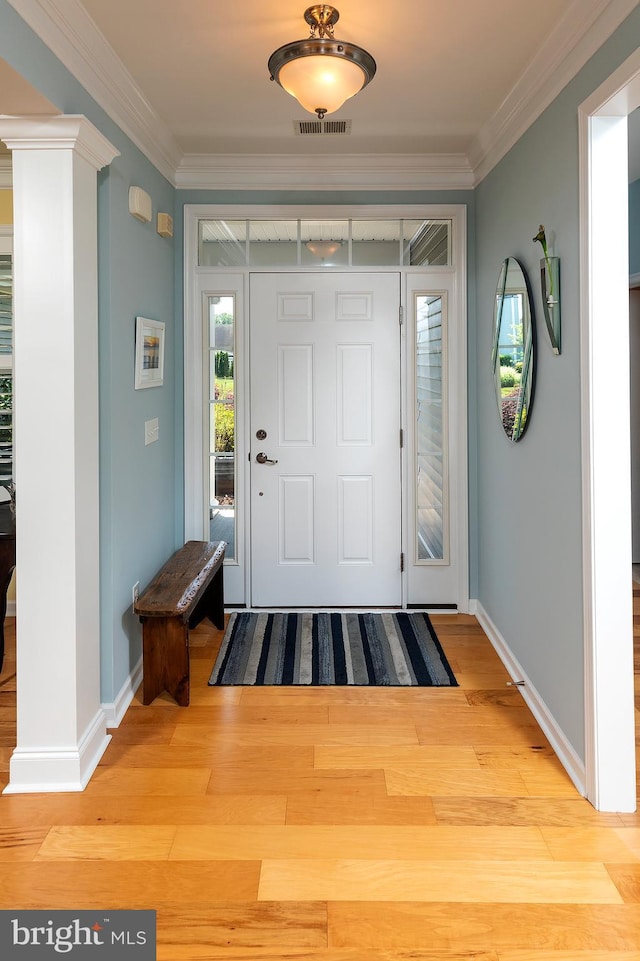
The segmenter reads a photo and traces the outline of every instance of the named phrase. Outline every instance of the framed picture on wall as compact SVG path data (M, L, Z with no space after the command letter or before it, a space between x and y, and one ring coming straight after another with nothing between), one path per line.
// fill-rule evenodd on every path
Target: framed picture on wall
M137 316L136 321L135 359L135 389L139 389L160 386L163 382L165 327L164 323Z

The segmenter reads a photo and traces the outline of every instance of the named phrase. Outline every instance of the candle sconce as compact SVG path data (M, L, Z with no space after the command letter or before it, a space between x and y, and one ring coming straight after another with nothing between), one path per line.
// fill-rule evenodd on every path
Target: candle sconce
M558 257L549 255L547 245L544 226L540 225L539 232L532 240L541 244L544 256L540 263L541 287L543 311L553 353L557 355L561 353L561 323L560 300L560 262Z
M554 256L541 260L540 264L543 310L553 352L556 354L560 354L560 267L559 258Z

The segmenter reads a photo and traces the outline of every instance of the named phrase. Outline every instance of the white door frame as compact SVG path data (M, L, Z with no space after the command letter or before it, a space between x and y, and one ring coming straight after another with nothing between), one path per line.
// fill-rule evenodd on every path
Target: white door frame
M222 273L244 275L246 284L249 272L259 272L260 268L246 266L241 269L198 267L198 220L208 219L247 220L256 219L364 220L450 218L453 225L452 263L455 272L455 295L451 305L451 337L457 342L459 370L464 370L467 376L457 378L456 405L460 413L460 428L455 436L455 458L460 468L458 544L452 544L460 559L458 612L469 612L467 406L468 361L467 361L467 232L466 206L462 204L424 204L424 205L255 205L186 204L184 208L184 450L185 538L201 539L203 536L204 470L203 466L202 279ZM397 269L402 275L410 271L428 272L429 268L381 267L386 271ZM238 546L246 559L250 534L247 524L243 545ZM249 598L248 565L245 576L245 598ZM248 358L246 349L242 364L248 379ZM247 497L246 482L237 479ZM405 366L401 371L404 385L407 383ZM362 272L363 267L339 268ZM242 428L248 432L247 413ZM403 418L407 416L407 406L405 402Z
M628 174L627 117L640 103L640 53L639 49L579 107L580 169L580 248L582 333L581 344L583 487L583 578L585 658L585 759L586 795L598 810L632 812L636 804L634 721L632 592L631 588L630 427L628 368L629 354L628 305ZM615 418L611 416L611 350L615 344L616 392Z

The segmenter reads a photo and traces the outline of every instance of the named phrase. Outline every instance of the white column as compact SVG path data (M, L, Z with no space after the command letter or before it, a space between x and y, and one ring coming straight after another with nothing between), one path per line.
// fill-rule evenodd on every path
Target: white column
M0 117L0 137L13 152L14 228L14 452L16 491L17 713L17 744L11 759L8 793L83 790L109 741L100 699L99 601L97 233L97 172L119 153L82 115L40 118Z

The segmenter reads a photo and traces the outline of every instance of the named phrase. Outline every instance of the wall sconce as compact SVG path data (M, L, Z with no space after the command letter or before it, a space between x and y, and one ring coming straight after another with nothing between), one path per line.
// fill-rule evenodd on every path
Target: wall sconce
M549 255L548 251L544 225L540 225L538 233L532 240L541 244L544 256L540 263L542 303L544 315L553 353L559 355L561 351L560 279L560 262L558 257Z
M311 27L310 38L287 44L277 49L269 58L268 65L271 80L275 81L300 102L303 108L323 119L325 114L333 112L370 82L376 71L376 62L369 53L354 44L334 39L333 27L339 18L339 11L328 4L316 4L305 11L304 18Z
M152 215L152 203L150 195L140 187L132 185L129 189L128 201L129 205L129 212L137 219L144 223L150 222Z

